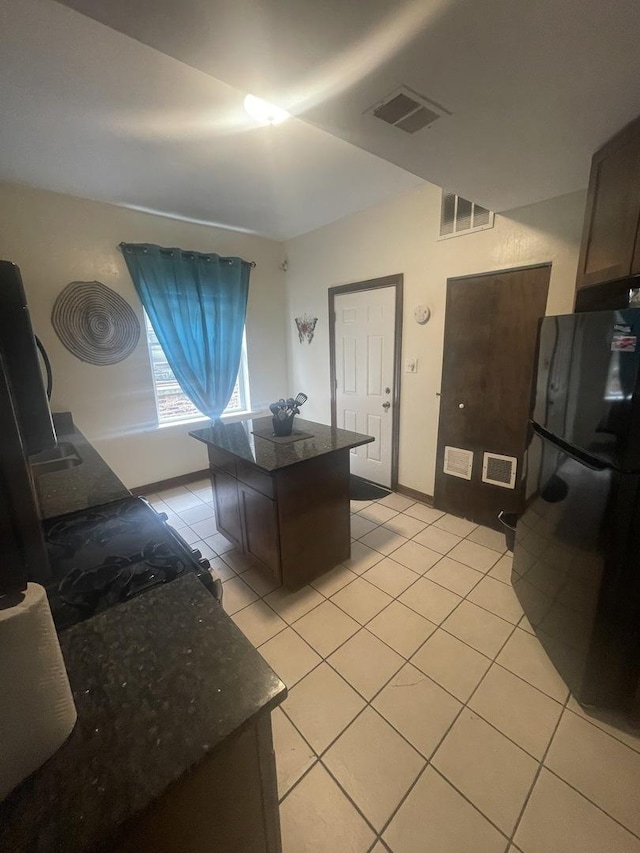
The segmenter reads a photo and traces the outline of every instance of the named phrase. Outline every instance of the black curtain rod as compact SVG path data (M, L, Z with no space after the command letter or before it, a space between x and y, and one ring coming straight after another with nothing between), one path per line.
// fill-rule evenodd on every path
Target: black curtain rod
M206 255L206 253L196 251L182 250L178 250L185 254L202 255ZM161 253L171 253L174 249L159 247ZM248 263L251 268L256 268L256 262L250 261L252 262L242 260L246 263ZM119 244L120 249L128 245L128 244L123 241ZM220 260L224 261L227 260L231 261L231 258L219 256Z

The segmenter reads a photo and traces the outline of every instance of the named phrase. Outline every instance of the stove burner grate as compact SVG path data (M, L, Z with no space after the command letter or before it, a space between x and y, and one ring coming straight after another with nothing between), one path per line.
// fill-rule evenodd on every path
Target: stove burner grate
M213 583L207 570L208 563L165 523L166 519L141 499L132 497L116 503L96 507L46 523L45 529L51 573L46 585L56 627L61 630L129 599L156 586L170 582L185 572L195 571L209 589Z
M86 512L82 517L65 519L54 524L47 532L47 543L56 549L61 556L72 557L78 549L87 544L92 543L102 546L115 536L124 535L135 532L137 527L136 518L128 519L121 514L112 515L104 512Z
M143 560L153 567L163 569L173 577L179 572L184 570L186 567L185 563L180 556L176 554L174 549L164 542L150 542L143 548L142 555Z
M166 543L150 541L145 544L142 550L127 557L112 555L108 556L101 565L88 569L74 568L65 575L57 587L62 601L88 614L95 613L102 603L108 604L123 601L151 586L171 581L180 573L186 569L186 564Z

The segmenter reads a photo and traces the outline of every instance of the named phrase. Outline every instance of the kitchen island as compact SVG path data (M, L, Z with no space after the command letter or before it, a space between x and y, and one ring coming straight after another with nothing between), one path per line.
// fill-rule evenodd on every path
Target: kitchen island
M208 428L193 431L189 434L207 445L218 529L242 552L250 556L258 567L279 583L293 591L350 558L349 452L352 448L374 441L373 437L296 418L292 437L273 437L272 419L267 417L229 423L217 422Z

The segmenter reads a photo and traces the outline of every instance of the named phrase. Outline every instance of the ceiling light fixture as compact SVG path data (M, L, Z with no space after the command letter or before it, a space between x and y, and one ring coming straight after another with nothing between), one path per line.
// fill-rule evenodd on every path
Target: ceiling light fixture
M246 111L253 119L262 124L269 124L276 125L282 123L292 115L289 112L264 100L250 94L244 98L244 107Z

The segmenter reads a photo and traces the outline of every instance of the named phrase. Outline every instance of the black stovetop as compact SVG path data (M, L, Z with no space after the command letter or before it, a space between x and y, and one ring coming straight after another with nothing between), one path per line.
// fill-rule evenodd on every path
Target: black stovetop
M201 555L195 551L142 499L134 497L79 512L45 523L44 527L51 572L51 579L45 584L56 627L61 630L161 584L167 583L190 570L198 574L211 592L215 591L206 560L199 559Z

